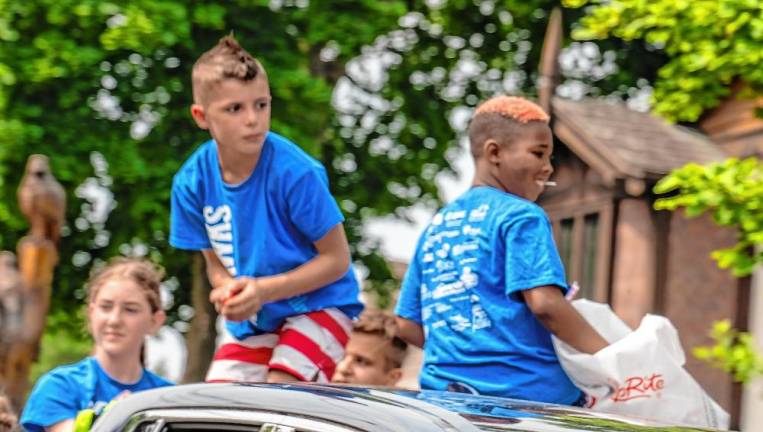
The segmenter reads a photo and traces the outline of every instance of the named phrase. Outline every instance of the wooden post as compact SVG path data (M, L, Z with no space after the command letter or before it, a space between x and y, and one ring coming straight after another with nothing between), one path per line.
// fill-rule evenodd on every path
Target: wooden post
M552 110L552 101L554 93L560 78L558 57L561 49L563 36L562 13L560 8L554 7L551 13L544 38L539 67L538 92L538 102L543 109L551 116L553 115Z
M25 173L18 191L19 207L31 225L28 235L22 238L17 247L19 271L15 273L13 265L7 265L9 252L5 252L0 262L6 262L0 273L11 275L17 282L17 289L3 292L3 304L12 300L10 295L5 292L15 292L20 298L20 326L8 335L3 335L3 349L0 353L0 379L14 407L21 407L28 385L29 369L38 356L40 339L44 330L49 307L53 273L58 260L57 246L65 212L65 194L63 189L50 172L47 156L33 155L28 159ZM3 330L12 326L3 318Z

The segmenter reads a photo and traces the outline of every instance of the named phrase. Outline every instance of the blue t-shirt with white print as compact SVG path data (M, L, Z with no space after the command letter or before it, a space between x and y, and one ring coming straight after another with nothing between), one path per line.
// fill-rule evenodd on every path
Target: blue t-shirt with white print
M314 243L345 219L329 190L326 172L322 165L289 140L270 131L263 145L258 163L250 177L236 186L224 182L220 171L216 144L213 139L201 145L184 164L174 178L172 190L170 244L176 248L194 250L212 249L231 275L257 277L274 275L290 271L318 255ZM227 330L238 339L276 330L287 317L335 307L354 319L363 308L358 299L359 286L350 265L347 272L338 280L312 292L263 305L254 318L240 322L226 322Z
M444 390L450 383L466 383L482 394L565 404L575 403L581 394L562 369L552 345L550 332L541 324L524 302L521 291L545 285L558 286L563 292L567 292L564 270L553 239L550 222L542 209L534 203L491 187L482 186L471 189L437 213L419 240L415 254L405 277L395 313L422 325L425 333L424 362L420 378L422 388Z
M26 403L20 422L25 431L41 431L62 421L75 418L78 412L85 409L93 409L97 412L101 410L113 399L125 391L132 393L172 385L172 383L144 369L141 377L136 383L122 383L109 376L100 366L94 357L88 357L77 363L56 368L41 377L35 385Z

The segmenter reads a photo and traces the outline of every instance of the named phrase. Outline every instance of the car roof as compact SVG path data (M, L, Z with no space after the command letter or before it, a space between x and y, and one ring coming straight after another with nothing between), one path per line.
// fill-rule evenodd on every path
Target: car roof
M414 391L301 383L285 384L213 383L200 383L161 388L137 393L116 404L96 422L92 431L109 431L122 430L130 419L137 415L175 409L190 414L213 409L220 418L235 422L236 416L253 410L322 421L353 430L370 431L505 431L516 430L545 432L585 430L630 431L655 431L668 426L653 422L599 413L579 408L493 397L434 391ZM699 431L704 429L669 426L669 432Z

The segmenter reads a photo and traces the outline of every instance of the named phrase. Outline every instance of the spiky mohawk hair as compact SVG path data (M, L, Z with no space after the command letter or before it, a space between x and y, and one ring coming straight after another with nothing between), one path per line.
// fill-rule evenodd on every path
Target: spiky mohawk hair
M473 117L486 113L494 113L514 120L520 123L525 124L530 121L541 121L547 123L549 122L549 116L540 106L524 98L511 96L498 96L490 99L481 104L475 111Z
M232 34L220 39L214 47L201 55L194 65L192 71L193 96L196 103L203 103L204 98L214 84L218 83L225 79L237 79L243 81L249 81L261 76L267 79L264 69L258 61L239 44Z

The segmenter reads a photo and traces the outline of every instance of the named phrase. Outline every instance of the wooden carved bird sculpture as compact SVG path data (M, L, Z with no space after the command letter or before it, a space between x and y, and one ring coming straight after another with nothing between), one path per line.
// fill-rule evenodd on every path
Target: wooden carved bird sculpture
M18 200L21 211L30 223L29 237L45 238L52 240L57 247L60 238L61 228L64 222L66 198L64 189L51 174L48 158L43 155L34 154L28 158L25 172L18 190Z

